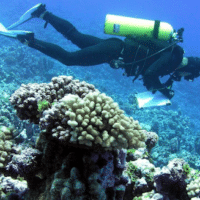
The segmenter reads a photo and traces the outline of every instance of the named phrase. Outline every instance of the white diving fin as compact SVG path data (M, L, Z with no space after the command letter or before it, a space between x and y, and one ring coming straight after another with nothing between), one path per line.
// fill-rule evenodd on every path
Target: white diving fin
M32 13L38 9L38 7L43 3L40 3L36 5L31 8L22 15L19 20L8 27L7 29L12 29L20 25L29 20L33 18Z
M151 94L153 93L148 91L146 92L135 94L135 97L138 109L139 108L151 107L156 106L162 106L171 105L171 101L161 93L159 92L158 92L154 94Z
M25 35L32 34L32 33L31 31L17 30L7 30L7 29L1 22L0 24L0 35L2 35L13 38L17 38L18 35Z

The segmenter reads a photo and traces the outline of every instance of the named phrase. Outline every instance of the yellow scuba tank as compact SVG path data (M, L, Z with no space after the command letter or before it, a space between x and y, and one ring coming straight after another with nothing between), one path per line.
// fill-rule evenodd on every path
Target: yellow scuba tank
M150 20L135 18L133 18L121 16L107 14L106 17L104 31L107 34L115 35L120 36L131 37L143 39L157 39L165 41L167 41L175 37L175 33L173 28L169 23L158 21L160 20Z

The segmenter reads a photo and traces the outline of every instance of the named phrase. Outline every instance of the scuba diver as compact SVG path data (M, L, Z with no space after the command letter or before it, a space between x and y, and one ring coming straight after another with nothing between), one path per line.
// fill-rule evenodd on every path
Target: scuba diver
M15 37L21 42L55 59L68 66L87 66L96 65L104 63L108 63L112 68L116 69L121 68L125 70L124 75L129 76L135 76L134 81L140 76L142 77L144 85L147 89L153 93L157 91L160 92L170 99L174 96L174 92L171 88L174 81L180 81L183 76L189 81L193 81L193 79L199 76L200 66L200 58L194 57L183 57L184 51L177 43L182 41L183 29L178 30L177 34L178 38L177 41L159 41L157 38L145 40L132 37L132 38L127 37L124 41L118 38L101 39L93 36L81 33L68 21L58 17L46 10L45 4L40 3L29 10L21 17L19 21L15 23L3 31L4 35L11 33L11 38L14 32L11 29L19 25L32 18L42 18L45 22L45 29L48 23L50 24L66 38L81 49L72 53L65 50L58 45L36 39L33 32L21 31L23 32L16 32ZM161 83L159 78L166 75L170 75L170 78L165 83ZM159 27L159 23L158 22L157 31Z

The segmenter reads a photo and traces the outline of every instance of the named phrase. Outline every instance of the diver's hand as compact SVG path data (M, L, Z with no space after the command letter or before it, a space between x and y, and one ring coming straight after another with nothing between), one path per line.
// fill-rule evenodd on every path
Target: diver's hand
M161 93L169 99L173 99L172 98L174 95L174 91L170 89L166 88L163 89L159 91L161 92Z
M174 79L170 78L162 85L167 88L169 88L167 87L171 88L173 83L173 80Z
M125 62L124 64L123 60L119 59L113 59L113 61L112 59L110 63L109 63L112 68L116 69L120 68L124 68Z

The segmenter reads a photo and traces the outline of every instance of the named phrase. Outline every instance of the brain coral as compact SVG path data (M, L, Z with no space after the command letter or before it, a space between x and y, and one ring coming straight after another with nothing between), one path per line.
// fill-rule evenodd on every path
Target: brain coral
M146 135L144 130L142 130L138 123L138 121L134 121L130 116L130 118L124 115L124 111L119 108L118 104L113 101L113 99L100 92L92 92L87 94L84 98L80 98L78 95L68 94L57 103L53 105L51 109L44 111L43 116L40 120L40 125L42 129L46 130L46 133L50 133L53 137L58 139L69 144L84 145L88 147L102 147L107 150L110 150L124 148L136 148L145 146L145 141Z

